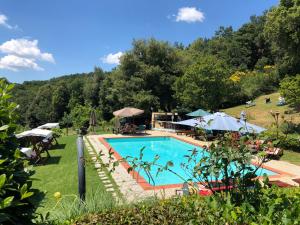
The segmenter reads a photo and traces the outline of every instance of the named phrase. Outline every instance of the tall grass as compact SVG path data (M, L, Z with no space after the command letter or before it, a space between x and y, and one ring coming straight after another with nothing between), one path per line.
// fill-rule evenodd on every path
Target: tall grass
M116 204L113 198L109 197L106 192L102 189L97 189L96 191L92 191L86 198L85 202L82 202L79 197L80 196L74 195L67 195L63 196L58 201L54 207L50 212L50 217L49 215L51 221L55 221L55 223L60 224L66 222L70 222L75 219L85 214L98 212L114 208Z

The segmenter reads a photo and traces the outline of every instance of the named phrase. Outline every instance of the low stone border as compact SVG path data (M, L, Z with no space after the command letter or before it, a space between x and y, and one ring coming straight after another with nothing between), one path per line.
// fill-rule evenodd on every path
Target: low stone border
M115 185L114 185L109 177L108 178L107 172L103 171L101 168L101 163L98 158L93 148L90 144L88 139L85 136L84 138L84 143L87 150L91 157L91 158L95 164L95 167L97 171L99 177L105 188L107 192L110 192L118 204L121 204L123 201L123 199L118 196L118 190L115 189Z

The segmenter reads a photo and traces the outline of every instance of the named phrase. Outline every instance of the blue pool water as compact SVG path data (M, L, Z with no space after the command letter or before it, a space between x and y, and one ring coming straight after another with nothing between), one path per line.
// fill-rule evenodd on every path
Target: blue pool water
M189 177L183 170L180 165L182 163L186 163L187 161L184 155L190 155L189 150L196 149L200 151L204 154L207 154L203 149L199 147L179 140L174 138L168 137L142 137L140 138L106 138L105 140L124 158L127 156L139 157L140 152L141 148L145 147L143 159L143 161L152 162L155 156L159 155L160 159L156 162L161 165L165 165L168 161L172 161L174 165L171 169L188 180ZM153 176L156 185L164 185L181 183L184 181L177 176L169 172L165 171L157 176L156 175L157 168L153 167L151 170L152 178ZM257 171L257 175L260 176L264 174L273 175L277 173L261 168ZM149 182L149 180L145 172L141 170L139 174L144 177L144 179L153 185L153 182Z

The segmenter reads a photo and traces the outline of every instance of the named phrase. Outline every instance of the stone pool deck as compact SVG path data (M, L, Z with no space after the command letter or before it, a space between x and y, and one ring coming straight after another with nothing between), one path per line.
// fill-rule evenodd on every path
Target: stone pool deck
M160 198L168 198L174 195L180 187L173 187L171 186L163 189L145 190L137 181L131 174L128 174L127 170L124 166L120 164L111 175L115 182L118 186L121 193L126 201L130 202L137 201L150 197L156 196ZM173 133L158 131L147 131L147 135L119 135L111 134L95 135L91 135L87 136L88 139L96 153L99 155L100 150L102 154L101 159L104 163L109 163L109 149L99 140L102 138L126 137L161 136L173 137L178 138L187 142L202 146L210 144L207 142L199 141L187 136L183 135L177 135ZM263 164L265 167L272 170L276 172L280 171L281 174L270 178L270 180L278 180L282 181L291 185L298 186L298 184L291 179L300 178L300 167L290 163L283 161L271 160Z

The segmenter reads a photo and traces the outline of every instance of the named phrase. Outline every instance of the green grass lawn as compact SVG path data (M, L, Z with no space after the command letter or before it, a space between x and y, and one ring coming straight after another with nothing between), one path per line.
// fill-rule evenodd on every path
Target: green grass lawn
M230 108L224 109L223 111L228 114L236 117L240 117L241 110L246 112L248 121L251 123L268 128L273 122L274 124L274 120L270 113L270 110L275 111L279 111L280 113L280 118L283 114L286 120L287 119L291 119L296 123L300 123L300 112L296 113L294 112L290 114L284 114L285 111L289 111L293 109L288 106L289 105L281 106L277 106L276 104L278 101L278 97L281 95L278 93L272 93L272 94L260 96L253 101L257 104L256 105L248 108L244 105L242 105ZM271 103L267 104L265 102L265 98L269 98L271 99Z
M300 153L288 150L284 150L284 153L280 160L286 161L296 165L300 166Z
M293 112L295 111L287 105L283 106L277 106L278 98L281 95L278 93L272 93L272 94L260 96L253 101L257 104L255 106L247 108L245 105L236 106L231 108L223 109L224 112L235 117L239 117L241 112L241 111L245 111L247 115L247 120L251 123L267 128L271 126L274 121L273 117L271 116L270 111L280 111L280 124L283 120L282 116L284 116L284 119L291 119L295 123L300 123L300 113ZM280 159L297 165L300 165L300 153L288 150L284 150L284 154ZM271 98L271 103L267 104L265 102L265 98ZM299 134L289 134L292 136L299 137ZM289 114L285 114L286 111L294 111Z
M66 136L62 137L58 140L59 144L58 146L54 146L52 150L50 150L51 157L45 163L45 165L39 165L34 167L35 172L34 176L33 187L46 192L46 195L38 209L38 212L44 213L52 210L56 203L56 201L53 195L56 192L61 192L63 198L72 200L73 202L78 192L77 165L76 135ZM104 190L104 187L100 180L92 162L91 161L87 163L86 170L86 185L87 199L93 197L98 194L97 199L107 203L113 200L111 195ZM86 153L86 159L90 159L88 153Z

